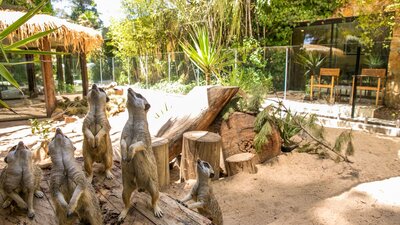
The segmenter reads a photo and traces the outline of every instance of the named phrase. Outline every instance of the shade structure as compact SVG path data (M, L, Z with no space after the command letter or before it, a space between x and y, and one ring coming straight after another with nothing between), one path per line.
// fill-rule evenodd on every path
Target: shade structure
M50 51L53 49L62 49L63 52L79 55L80 59L82 77L83 83L83 96L86 96L88 88L88 77L86 65L86 55L102 46L103 40L101 33L97 30L69 22L67 20L44 14L39 14L34 16L13 32L9 34L5 40L5 44L9 44L32 36L38 33L52 29L56 29L56 30L40 40L30 43L25 47L29 49L40 49L46 51ZM47 56L41 56L41 62L43 79L45 93L46 109L47 115L49 118L56 107L56 103L54 81L52 71L52 66L51 57ZM26 12L13 11L0 9L0 31L5 29L23 16Z
M12 42L26 38L43 31L58 28L57 30L48 35L49 40L52 48L60 47L63 46L67 52L76 53L88 53L102 46L103 40L101 33L97 30L69 22L67 20L48 15L39 14L34 16L14 32L8 35L8 41ZM0 31L9 26L25 14L25 12L12 11L6 10L0 10ZM29 45L28 47L39 47L39 41Z

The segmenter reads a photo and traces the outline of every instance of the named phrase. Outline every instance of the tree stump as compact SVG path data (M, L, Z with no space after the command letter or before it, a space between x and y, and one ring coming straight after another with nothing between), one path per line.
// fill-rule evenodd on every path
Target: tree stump
M212 167L214 171L215 175L213 180L219 179L220 165L221 142L221 138L218 134L206 131L191 131L183 134L182 153L180 173L181 180L196 179L196 161L199 157L202 160L207 161Z
M169 162L168 139L162 138L153 138L152 141L152 147L155 157L157 165L157 169L159 186L161 189L165 188L169 185L170 179Z
M244 172L248 173L253 174L257 172L257 168L255 167L254 160L255 155L251 153L240 153L231 156L226 159L227 165L226 165L228 176L231 176L236 174L240 172Z
M267 143L262 147L261 151L257 152L255 149L253 141L256 134L254 131L254 126L255 116L249 114L238 112L236 112L231 115L227 121L223 121L219 132L222 138L222 147L223 155L225 159L233 155L247 152L255 154L255 163L262 163L270 159L275 157L281 153L282 140L279 132L276 128L272 128L272 132Z

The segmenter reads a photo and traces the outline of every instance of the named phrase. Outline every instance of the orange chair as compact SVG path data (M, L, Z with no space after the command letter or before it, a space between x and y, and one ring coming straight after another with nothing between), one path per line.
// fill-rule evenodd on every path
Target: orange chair
M382 81L385 77L386 73L386 69L362 69L361 74L362 75L353 75L352 90L354 90L354 86L356 83L356 77L359 78L360 84L359 82L359 86L357 83L357 90L361 90L359 91L365 90L372 91L376 91L376 105L378 105L380 92L382 89L381 87L383 82ZM377 85L369 85L365 86L362 82L362 78L366 78L367 77L377 78ZM353 95L351 92L350 104L352 103L353 99Z
M318 83L316 84L314 84L314 75L311 75L310 94L310 99L313 100L313 89L315 88L319 88L319 94L321 89L322 88L326 88L330 89L330 100L332 103L333 92L335 84L335 79L338 80L340 73L340 69L338 68L322 68L321 67L320 72L318 79ZM331 82L329 83L323 84L325 83L321 83L321 78L325 76L326 77L331 77Z

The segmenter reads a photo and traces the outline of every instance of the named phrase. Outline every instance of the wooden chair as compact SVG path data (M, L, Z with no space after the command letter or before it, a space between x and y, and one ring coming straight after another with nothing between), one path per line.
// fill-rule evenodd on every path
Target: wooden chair
M383 84L382 79L385 78L386 73L386 69L362 69L361 74L362 75L353 75L352 90L353 91L354 90L354 86L356 83L356 77L360 79L360 84L358 85L357 83L357 91L360 90L360 91L365 90L372 91L376 91L376 105L378 105L379 99L379 95L382 88L381 89L382 82ZM376 78L377 80L377 84L375 85L370 85L372 84L365 86L362 82L362 78ZM351 93L350 101L350 105L352 103L353 99L353 93Z
M335 79L338 80L340 73L340 69L338 68L322 68L321 67L320 72L318 79L318 83L316 84L314 84L314 75L311 75L310 95L310 99L313 100L313 89L315 88L319 88L319 95L320 93L321 88L326 88L330 89L330 102L332 102L333 92L335 84ZM321 79L323 76L327 77L331 77L331 82L326 84L322 83L321 84Z

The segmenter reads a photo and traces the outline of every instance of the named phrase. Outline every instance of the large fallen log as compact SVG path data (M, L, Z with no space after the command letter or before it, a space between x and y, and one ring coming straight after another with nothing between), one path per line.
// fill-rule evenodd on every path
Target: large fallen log
M214 120L223 108L239 90L239 87L219 86L199 86L201 87L196 87L183 98L180 104L175 105L172 109L171 115L173 115L158 131L156 135L158 137L163 137L169 139L169 160L171 160L181 153L182 149L182 140L183 134L187 131L202 130L206 130Z

